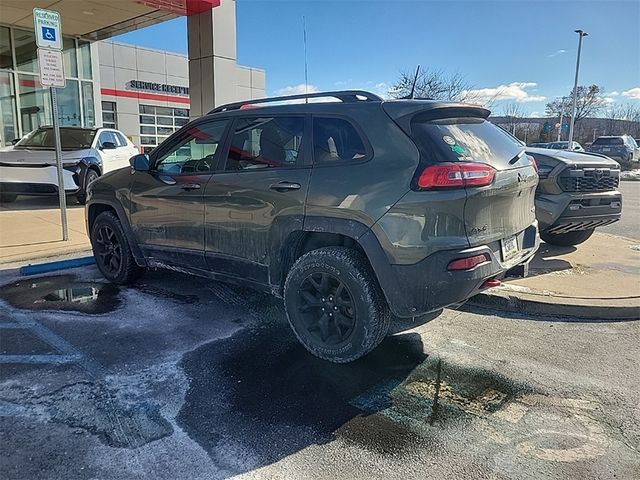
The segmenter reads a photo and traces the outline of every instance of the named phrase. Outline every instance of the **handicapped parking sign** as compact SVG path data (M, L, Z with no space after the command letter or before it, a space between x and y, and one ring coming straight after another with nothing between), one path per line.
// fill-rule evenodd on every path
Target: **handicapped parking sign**
M61 21L59 13L54 11L35 8L33 11L34 24L36 36L36 43L39 48L48 48L58 50L62 50L61 26Z
M43 26L42 29L42 38L46 40L53 41L57 40L56 39L56 30L50 27L47 27Z

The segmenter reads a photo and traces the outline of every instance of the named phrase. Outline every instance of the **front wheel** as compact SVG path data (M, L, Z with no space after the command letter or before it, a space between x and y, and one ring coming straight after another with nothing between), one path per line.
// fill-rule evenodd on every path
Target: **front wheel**
M391 318L389 308L368 262L362 253L346 247L326 247L309 252L298 259L290 271L285 282L284 297L288 321L297 338L309 352L318 357L336 363L346 363L358 359L371 351L382 341L388 332Z
M84 180L84 186L80 193L76 193L76 198L79 204L84 205L86 204L87 196L87 190L90 183L97 179L99 175L96 171L92 169L87 169Z
M596 229L589 229L587 230L583 230L564 233L559 233L541 232L540 236L543 241L549 244L559 246L572 246L580 244L584 242L591 237L595 230Z
M97 267L105 278L114 284L130 284L141 274L142 270L136 263L120 221L113 212L106 211L98 215L91 229L90 239Z

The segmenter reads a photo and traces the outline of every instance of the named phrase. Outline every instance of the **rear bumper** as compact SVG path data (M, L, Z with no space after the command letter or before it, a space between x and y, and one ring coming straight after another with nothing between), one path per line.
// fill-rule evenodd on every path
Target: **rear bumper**
M618 190L606 192L571 194L567 193L556 195L536 195L536 216L540 223L540 230L555 233L564 233L598 227L613 223L620 219L622 210L622 195Z
M482 286L487 280L503 278L507 271L529 262L539 247L537 221L516 236L520 253L506 261L502 259L500 240L490 244L463 249L440 251L413 265L391 265L391 274L385 278L378 278L393 313L400 317L408 317L420 315L451 305L462 302L483 290ZM485 254L489 260L468 271L448 271L447 268L451 260Z
M12 193L20 195L53 195L58 193L58 187L57 169L55 166L37 167L24 167L0 166L0 191L7 193ZM67 170L63 170L63 180L66 193L75 193L79 190L79 186L76 182L78 175Z

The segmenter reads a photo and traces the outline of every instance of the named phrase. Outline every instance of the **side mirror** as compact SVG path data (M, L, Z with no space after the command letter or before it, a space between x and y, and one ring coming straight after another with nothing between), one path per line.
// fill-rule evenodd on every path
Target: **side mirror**
M138 154L132 157L131 157L129 161L132 168L136 171L145 172L150 170L150 161L148 155L144 154Z
M12 145L16 145L21 139L19 138L15 138L17 139L13 139L11 142Z
M102 150L107 150L116 149L117 147L117 145L115 143L111 142L103 142L100 148Z

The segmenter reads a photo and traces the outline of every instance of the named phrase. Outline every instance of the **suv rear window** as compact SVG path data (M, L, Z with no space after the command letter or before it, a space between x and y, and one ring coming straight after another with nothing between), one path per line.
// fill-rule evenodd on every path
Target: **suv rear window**
M411 126L411 135L420 150L425 161L432 162L454 162L459 161L485 163L489 165L505 167L511 160L522 152L523 146L508 134L486 120L479 118L468 118L452 118L433 120L424 122L417 119L413 120Z
M339 161L363 160L367 155L365 146L360 136L354 126L349 122L343 119L338 118L320 117L314 117L313 124L314 152L314 161L317 163L325 163Z
M623 139L620 137L601 138L603 137L596 139L593 145L623 145Z

